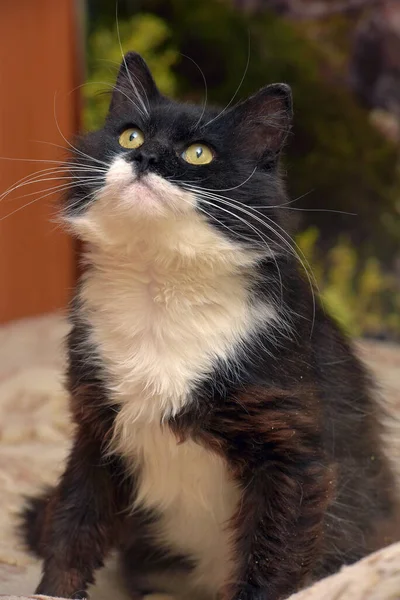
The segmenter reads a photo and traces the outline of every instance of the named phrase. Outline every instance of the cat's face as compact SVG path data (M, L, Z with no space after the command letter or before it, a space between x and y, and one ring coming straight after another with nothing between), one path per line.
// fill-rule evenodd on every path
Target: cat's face
M247 100L235 106L220 110L174 102L160 94L144 61L136 53L128 53L123 61L112 97L109 113L103 128L81 138L70 168L78 179L66 201L65 214L75 230L84 239L103 235L106 226L108 236L127 240L139 229L162 228L166 222L184 223L190 215L206 222L229 239L244 244L265 245L266 238L272 246L278 239L271 230L283 225L278 207L284 198L278 170L278 157L290 128L292 111L290 88L281 84L267 86Z

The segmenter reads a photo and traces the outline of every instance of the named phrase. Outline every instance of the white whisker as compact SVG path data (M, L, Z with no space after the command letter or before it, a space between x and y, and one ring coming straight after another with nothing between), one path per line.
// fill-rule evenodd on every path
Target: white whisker
M315 208L309 208L287 207L280 207L286 210L290 210L304 212L327 212L337 214L341 214L349 216L358 216L358 213L354 213L350 212L331 209Z
M351 216L357 216L357 213L353 213L349 212L336 210L332 209L318 208L306 208L292 207L288 207L289 204L292 204L312 193L313 189L291 200L277 205L262 206L246 205L253 209L257 208L260 210L266 210L271 209L280 208L288 210L292 210L312 212L328 212L348 215Z
M33 201L36 201L42 198L55 193L67 191L67 190L84 184L81 180L76 182L70 182L51 187L46 189L47 194L36 199ZM31 192L18 197L12 200L19 200L27 197L34 196L43 192L43 190L36 190L38 191ZM84 182L93 184L99 181L97 177L86 181ZM22 208L22 207L14 211L16 212Z
M206 110L208 95L208 88L206 79L203 71L196 61L190 57L182 53L181 54L181 55L189 60L196 66L200 73L203 79L205 90L205 96L201 115L195 125L194 124L193 130L196 130L204 116Z
M61 216L62 217L57 220L62 222L64 216L67 211L75 209L75 208L85 200L91 196L93 196L96 192L94 189L87 194L82 197L80 197L74 202L73 202L67 206L69 207L64 207L60 212ZM86 208L87 204L87 203L81 208Z
M104 166L108 168L110 166L106 162L102 161L91 156L76 148L63 134L61 130L57 119L56 110L56 92L54 98L54 103L53 107L54 113L54 117L58 132L69 147L77 154L88 159Z
M253 176L257 169L256 165L253 170L249 176L242 182L234 187L221 189L207 188L203 187L197 189L208 192L220 192L231 191L239 188L248 182ZM182 180L178 180L170 179L171 182L185 184L188 183ZM188 185L191 185L190 181Z
M138 92L137 88L133 81L127 65L121 41L119 24L118 19L118 4L116 1L116 26L119 46L120 48L123 61L128 78L131 84L133 90L135 94L143 109L144 113L138 108L139 112L141 112L143 116L149 116L148 110L143 100Z
M208 192L204 192L204 190L195 186L189 186L185 185L186 188L193 192L208 198L212 198L233 208L235 208L253 218L269 229L272 233L278 237L285 246L295 257L301 265L305 273L309 283L312 296L313 310L312 324L310 336L312 334L315 320L316 304L315 298L314 285L318 288L318 286L309 264L306 258L297 243L289 236L285 230L274 221L265 215L261 215L273 224L272 226L252 212L247 210L236 200ZM276 228L280 229L284 235L283 235L276 230ZM314 278L311 281L310 272ZM222 209L222 207L217 205L216 207Z
M232 229L225 224L210 213L206 211L203 207L199 206L197 208L204 214L208 217L211 218L228 231L232 234L233 234L233 237L239 237L244 240L248 242L254 243L261 248L265 245L258 242L253 242L255 241L251 238L247 236L240 234L236 231ZM188 200L182 198L186 203L191 204Z
M121 87L108 83L110 82L98 81L91 81L85 83L77 87L80 87L88 85L103 85L110 88L126 97L129 102L135 107L135 109L141 112L141 110L134 100L125 92L121 89ZM146 92L143 89L144 93ZM142 85L140 81L139 83ZM147 99L147 94L146 97Z
M247 61L245 69L243 75L237 88L234 94L229 102L225 107L218 115L207 122L203 127L205 127L219 118L224 114L231 105L239 92L247 73L250 61L250 34L248 37L248 50Z
M101 178L97 175L92 174L90 177L86 176L71 175L71 176L66 175L62 175L54 177L48 177L43 175L52 175L57 173L48 173L42 175L39 177L32 177L25 181L20 182L16 184L12 187L8 189L0 195L0 201L2 201L9 195L18 189L19 189L28 185L32 185L42 183L49 181L75 180L84 181L92 180L94 179L98 180Z
M281 306L283 303L283 284L279 267L277 260L269 245L267 240L265 236L254 226L245 219L233 213L224 207L222 207L210 201L209 197L202 195L198 192L199 197L201 198L204 203L208 205L223 211L231 215L235 219L239 220L245 224L246 226L251 228L266 246L268 250L268 255L274 262L277 269L279 280L280 285L281 301Z
M21 207L19 207L13 211L0 219L0 222L8 218L31 205L55 193L54 189L52 191L32 200ZM88 194L79 199L76 203L71 205L70 208L76 207L75 206L94 193L93 189L89 194Z

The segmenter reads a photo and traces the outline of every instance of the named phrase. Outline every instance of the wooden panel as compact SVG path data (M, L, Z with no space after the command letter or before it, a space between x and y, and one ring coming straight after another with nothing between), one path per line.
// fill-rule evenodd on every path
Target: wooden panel
M14 0L1 3L0 32L0 171L0 193L20 179L40 169L56 166L51 163L35 161L60 160L66 153L52 144L66 146L57 126L68 139L78 130L78 91L71 92L81 81L78 71L76 6L74 0ZM0 201L0 322L29 315L39 314L64 307L68 301L75 276L75 260L72 242L54 222L57 193L41 199L32 195L20 197L40 188L27 185ZM48 181L47 186L56 185L58 181ZM5 160L4 157L29 160ZM54 114L54 102L56 107L57 125ZM46 193L43 183L41 189Z

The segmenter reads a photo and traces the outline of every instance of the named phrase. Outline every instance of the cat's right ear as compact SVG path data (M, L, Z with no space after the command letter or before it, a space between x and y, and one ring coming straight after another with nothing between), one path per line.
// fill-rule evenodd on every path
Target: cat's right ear
M110 111L117 109L122 105L126 103L135 103L139 111L145 113L149 111L149 103L161 94L160 93L145 61L137 52L128 52L124 57L121 64L112 95L110 106Z
M229 128L233 133L232 142L238 144L241 151L261 162L277 158L284 145L291 128L293 113L291 88L285 84L272 84L264 87L257 93L228 110L223 118L227 119Z

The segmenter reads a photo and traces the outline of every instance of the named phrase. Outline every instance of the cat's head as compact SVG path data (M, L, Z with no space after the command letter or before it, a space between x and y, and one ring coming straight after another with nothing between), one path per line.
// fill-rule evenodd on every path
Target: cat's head
M168 223L185 225L191 218L206 222L208 226L235 243L268 247L279 246L279 228L284 225L279 207L285 199L279 169L279 156L291 126L292 106L290 87L283 84L268 85L249 98L235 105L220 109L181 103L168 99L160 93L145 62L137 53L129 52L123 60L112 96L109 111L103 128L79 139L70 167L76 180L65 202L65 215L77 234L89 242L107 236L109 243L120 240L126 243L140 231L163 230Z

